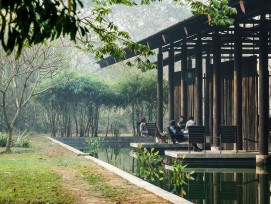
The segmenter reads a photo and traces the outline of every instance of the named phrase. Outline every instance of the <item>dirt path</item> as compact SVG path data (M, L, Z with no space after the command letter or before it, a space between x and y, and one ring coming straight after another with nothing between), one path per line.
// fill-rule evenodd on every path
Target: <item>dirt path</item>
M150 204L154 203L165 204L171 203L149 192L130 183L124 179L106 170L92 161L85 159L84 157L78 156L65 148L58 145L52 145L45 150L46 156L59 164L54 169L61 177L63 188L77 198L75 203L84 204L104 204L102 203L111 204ZM95 184L95 178L99 178ZM93 180L92 183L87 180Z

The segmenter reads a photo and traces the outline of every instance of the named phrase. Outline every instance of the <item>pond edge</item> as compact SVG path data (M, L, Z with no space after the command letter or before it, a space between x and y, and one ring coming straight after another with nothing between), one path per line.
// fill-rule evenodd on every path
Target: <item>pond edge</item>
M148 191L170 202L174 204L181 204L179 203L186 204L191 204L193 203L183 198L173 194L160 188L141 179L122 170L114 166L96 158L91 156L86 155L85 153L61 142L52 138L48 137L48 139L55 143L56 143L69 150L73 152L79 156L83 156L85 158L93 161L107 170L112 172L121 177L125 179L131 183Z

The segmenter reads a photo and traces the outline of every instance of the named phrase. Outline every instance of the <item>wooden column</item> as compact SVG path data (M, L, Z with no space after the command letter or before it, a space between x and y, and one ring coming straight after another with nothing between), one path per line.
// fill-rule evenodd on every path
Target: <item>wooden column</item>
M221 124L221 93L220 82L221 84L220 76L221 56L221 51L220 38L218 30L217 29L214 33L213 38L213 97L213 137L214 137L213 141L213 145L214 147L218 147L219 145L219 141L217 137L219 137L219 128Z
M233 124L237 126L237 143L236 148L239 150L243 149L242 130L242 35L239 23L235 23L234 38L234 82L233 80L234 86L234 113Z
M162 133L163 129L163 60L162 47L159 47L159 51L157 57L157 74L158 78L157 83L157 102L158 100L157 109L157 124L160 132L161 131Z
M263 173L258 175L259 179L259 189L258 187L259 191L259 198L258 203L261 204L265 204L270 203L270 195L269 188L270 190L269 181L269 177L267 173Z
M195 81L196 83L196 103L195 120L197 125L201 125L203 124L203 120L202 101L202 62L202 47L201 36L198 36L196 46L196 71L195 69L196 75Z
M244 178L243 173L238 173L236 174L237 190L237 203L244 203L245 199L244 200L245 194L243 191Z
M210 117L209 110L209 90L210 70L211 66L210 65L210 55L211 54L207 53L206 60L206 73L204 95L204 108L205 106L204 113L204 124L206 128L206 132L209 136L210 134L210 127L209 121Z
M174 120L174 65L175 61L174 56L174 48L173 44L171 44L169 52L168 74L169 88L169 118L170 120Z
M265 15L261 15L260 26L259 47L260 51L259 58L259 151L260 155L268 155L268 123L269 103L269 82L268 61L268 23L266 19L265 20Z
M181 114L182 116L183 114L185 122L188 118L187 113L187 87L185 79L185 77L187 69L187 51L186 40L184 39L182 44L181 51L181 66L182 76L181 80L182 98L182 107Z
M189 57L188 62L188 69L192 69L192 59L193 58Z

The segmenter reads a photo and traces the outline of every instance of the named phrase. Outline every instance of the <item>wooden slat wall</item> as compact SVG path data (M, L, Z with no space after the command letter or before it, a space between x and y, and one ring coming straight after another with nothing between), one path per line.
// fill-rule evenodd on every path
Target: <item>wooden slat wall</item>
M208 85L209 91L209 96L205 96L208 97L209 97L209 104L206 105L209 105L209 129L208 127L209 131L209 135L211 135L213 128L213 96L214 98L213 93L213 77L212 79L213 73L213 65L210 65L210 69Z
M258 103L257 98L258 94L257 75L257 59L255 55L251 57L243 58L242 83L242 103L243 125L242 129L244 137L254 140L258 140L258 134L257 130L258 124ZM221 92L222 96L221 101L221 125L233 125L233 68L234 66L233 61L222 62L221 69L221 82L222 80ZM175 112L174 117L177 122L181 114L182 103L181 82L181 72L176 72L174 76L174 98ZM187 104L188 109L186 119L190 116L194 116L195 110L196 99L195 94L195 89L194 84L189 83L187 89L187 95L188 99ZM209 104L207 104L209 107L209 127L208 129L212 130L213 116L213 99L212 78L210 78L207 83L209 87L209 97ZM256 144L252 143L248 149L256 149ZM210 71L210 76L212 76L212 65Z
M234 65L233 61L222 62L221 70L220 75L221 73L221 82L222 80L221 89L221 125L233 125L233 80L233 76L234 72L233 71Z
M180 120L179 119L182 113L181 112L183 103L182 101L182 97L181 82L181 78L182 72L180 71L174 73L174 119L176 122Z
M257 73L257 60L256 56L252 56L252 57L243 58L243 63L242 61L243 66L242 73L242 113L243 117L242 126L243 136L252 140L258 140L258 134L257 130L258 124L258 100L257 102L258 94ZM255 143L247 143L249 144L249 148L247 149L255 149L257 144Z

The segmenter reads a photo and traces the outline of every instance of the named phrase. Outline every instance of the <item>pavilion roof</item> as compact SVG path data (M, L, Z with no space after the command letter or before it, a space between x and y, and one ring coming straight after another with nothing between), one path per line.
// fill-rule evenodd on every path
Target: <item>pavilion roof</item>
M206 16L196 15L156 33L142 40L138 41L138 43L147 45L153 50L161 47L166 52L170 46L173 46L175 51L181 51L180 47L184 39L186 41L188 49L188 56L193 56L195 53L194 48L196 44L196 39L200 36L203 48L203 53L206 53L212 50L212 32L218 29L221 35L222 49L222 54L229 54L233 52L233 26L217 27L209 25L208 20ZM258 50L258 46L259 20L255 16L262 14L271 13L271 0L261 0L257 1L253 0L245 0L241 1L237 0L232 0L230 5L237 9L238 14L234 16L235 20L242 26L243 46L243 54L257 54ZM117 63L114 58L114 57L110 56L97 62L101 68ZM125 47L126 56L122 59L125 60L131 58L137 55L137 54ZM179 61L181 53L180 53L175 56L175 61ZM167 65L167 59L165 59L163 64ZM271 31L271 26L269 26L269 31Z

